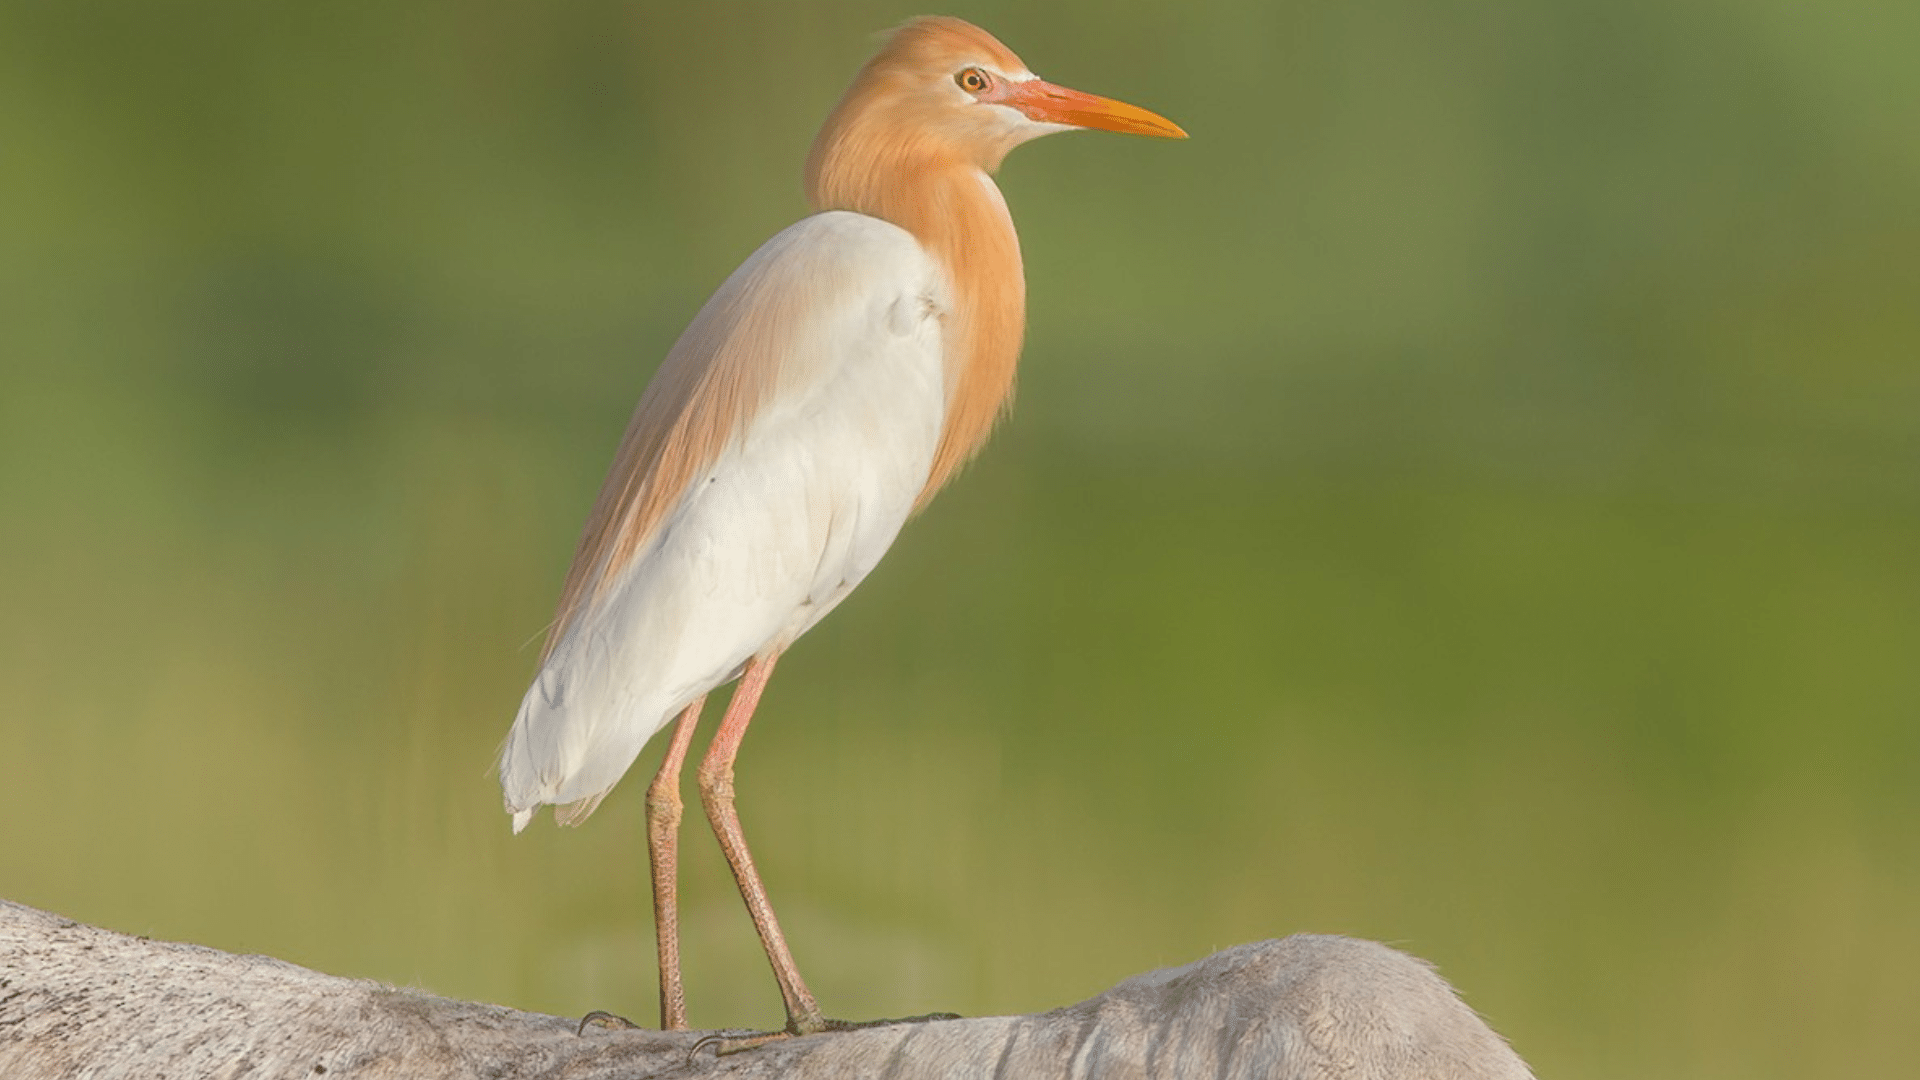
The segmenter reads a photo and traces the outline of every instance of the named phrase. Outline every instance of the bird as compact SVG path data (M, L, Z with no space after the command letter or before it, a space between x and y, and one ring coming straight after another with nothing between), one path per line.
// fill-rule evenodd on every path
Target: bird
M656 733L673 726L663 761L645 796L664 1030L687 1026L677 935L677 864L681 772L708 692L739 680L696 773L702 803L754 923L785 1003L788 1036L831 1028L800 975L748 849L735 806L733 761L779 657L866 578L906 523L982 445L1009 401L1025 328L1024 270L1015 225L992 176L1015 145L1076 128L1185 139L1182 128L1146 109L1045 82L990 33L955 17L923 16L897 26L858 72L815 138L805 165L811 214L772 237L723 282L669 351L642 394L580 538L533 678L502 749L498 773L515 834L546 804L560 825L579 825L593 812Z

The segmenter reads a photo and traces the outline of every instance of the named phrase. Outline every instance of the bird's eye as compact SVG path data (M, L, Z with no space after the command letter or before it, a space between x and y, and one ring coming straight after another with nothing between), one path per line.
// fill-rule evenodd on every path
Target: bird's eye
M956 83L963 89L970 93L978 94L988 89L991 84L991 79L984 71L978 68L968 68L959 72L955 77Z

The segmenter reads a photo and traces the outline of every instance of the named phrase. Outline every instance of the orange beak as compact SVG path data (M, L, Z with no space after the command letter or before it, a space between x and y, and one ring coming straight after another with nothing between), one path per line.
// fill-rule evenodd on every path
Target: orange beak
M1101 130L1160 137L1187 138L1187 133L1174 123L1150 111L1122 102L1056 85L1037 79L1010 84L999 99L1033 120Z

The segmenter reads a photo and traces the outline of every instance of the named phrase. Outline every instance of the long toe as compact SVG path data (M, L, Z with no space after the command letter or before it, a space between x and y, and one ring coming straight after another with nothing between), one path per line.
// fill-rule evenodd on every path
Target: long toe
M913 1023L922 1023L962 1019L958 1013L939 1012L916 1016L855 1021L823 1018L813 1023L791 1021L787 1029L769 1032L751 1032L738 1035L712 1035L698 1041L690 1052L696 1054L702 1049L711 1047L717 1056L725 1056L753 1049L775 1041L818 1034L843 1032Z
M848 1021L828 1018L823 1020L825 1031L845 1031L906 1024L957 1020L962 1018L960 1014L947 1012L937 1012L927 1014L897 1018L884 1018L862 1021Z
M696 1055L703 1049L712 1048L717 1058L757 1048L771 1042L798 1037L796 1033L782 1030L771 1032L755 1032L736 1036L712 1035L699 1040L689 1051L689 1057Z

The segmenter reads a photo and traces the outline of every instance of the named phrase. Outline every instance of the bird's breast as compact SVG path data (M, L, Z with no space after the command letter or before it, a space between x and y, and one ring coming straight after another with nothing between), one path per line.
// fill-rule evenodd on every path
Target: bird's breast
M878 219L845 211L807 218L765 245L722 290L729 308L751 316L701 328L717 349L756 358L729 394L759 396L705 467L693 474L654 538L608 584L580 622L609 646L598 662L640 697L688 698L727 678L749 655L789 643L839 602L876 565L906 520L932 468L946 409L945 325L946 285L940 269L909 234Z

